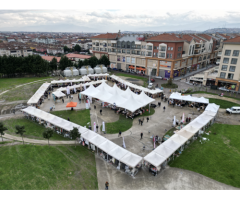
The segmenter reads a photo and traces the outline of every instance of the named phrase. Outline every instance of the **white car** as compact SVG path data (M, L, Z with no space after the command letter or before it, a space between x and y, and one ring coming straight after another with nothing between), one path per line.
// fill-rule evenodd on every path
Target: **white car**
M220 90L229 92L230 90L224 87L219 87L221 88L217 88Z
M148 88L151 89L153 87L153 83L149 83Z
M236 106L229 108L226 109L226 112L231 114L234 113L240 113L240 107L234 107Z

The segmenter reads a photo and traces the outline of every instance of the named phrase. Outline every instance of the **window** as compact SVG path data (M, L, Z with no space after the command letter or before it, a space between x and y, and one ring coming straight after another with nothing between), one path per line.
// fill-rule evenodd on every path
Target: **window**
M93 45L95 45L95 42L93 42Z
M170 58L172 58L172 54L169 54Z
M229 71L234 72L235 72L235 70L236 66L230 66Z
M203 60L206 60L206 56L205 57L204 55Z
M225 71L227 71L227 67L229 66L225 65L222 65L222 69L220 70Z
M178 51L182 51L182 47L178 47Z
M167 54L167 58L169 58L169 54Z
M155 58L155 54L154 52L154 56Z
M121 59L121 57L119 56L117 56L117 61L120 61Z
M220 78L225 78L226 74L225 72L221 72L220 74Z
M190 54L191 56L192 46L190 46L189 52L189 56Z
M117 52L120 53L121 53L121 49L118 49Z
M122 50L122 53L126 53L126 51L124 50Z
M111 43L108 43L108 46L111 46Z
M233 52L233 56L239 56L239 50L234 50Z
M161 47L160 51L166 51L166 47Z
M132 63L131 61L131 63L135 64L135 58L131 58Z
M181 58L181 53L178 53L177 56L177 58Z
M159 57L165 58L165 53L160 53Z
M168 47L168 50L172 49L170 48L172 47Z
M102 43L99 44L102 45Z
M93 47L93 50L95 50L95 47Z
M224 63L228 64L229 62L229 58L225 58L223 59L223 63Z
M230 56L231 52L231 50L225 50L225 56Z
M236 58L232 58L231 60L231 64L237 64L237 59Z
M126 57L126 62L129 63L130 63L130 57Z
M173 47L171 47L171 50L173 50Z
M158 57L158 53L156 53L156 57Z
M158 47L154 46L154 50L155 49Z
M233 73L228 73L228 79L233 79L234 75Z
M127 54L130 54L130 50L127 50Z

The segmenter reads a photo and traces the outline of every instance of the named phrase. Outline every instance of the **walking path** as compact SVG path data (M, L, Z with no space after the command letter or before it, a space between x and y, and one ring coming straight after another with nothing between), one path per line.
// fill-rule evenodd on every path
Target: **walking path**
M219 95L214 95L201 93L197 93L192 95L193 96L201 97L210 98L219 99L235 103L240 104L240 100L235 99L226 97L222 96L224 97L217 96Z

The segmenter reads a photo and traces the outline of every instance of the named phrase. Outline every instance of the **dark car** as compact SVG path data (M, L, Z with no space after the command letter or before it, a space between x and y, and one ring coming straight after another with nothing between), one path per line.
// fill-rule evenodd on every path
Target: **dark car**
M118 69L117 68L113 68L113 70L118 71Z
M121 69L117 69L119 70L118 71L123 72L125 71Z
M154 108L158 107L157 106L156 104L151 104L150 106Z

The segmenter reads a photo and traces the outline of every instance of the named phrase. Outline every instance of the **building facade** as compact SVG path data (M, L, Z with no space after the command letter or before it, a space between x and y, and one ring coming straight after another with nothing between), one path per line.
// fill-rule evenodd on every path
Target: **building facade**
M232 39L226 40L223 43L222 54L219 66L218 74L216 80L215 85L219 87L224 87L230 90L239 91L240 91L240 86L239 88L240 82L240 59L239 55L240 49L240 36Z

